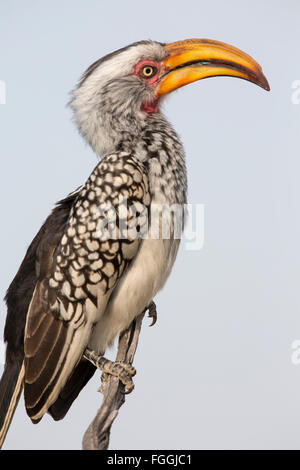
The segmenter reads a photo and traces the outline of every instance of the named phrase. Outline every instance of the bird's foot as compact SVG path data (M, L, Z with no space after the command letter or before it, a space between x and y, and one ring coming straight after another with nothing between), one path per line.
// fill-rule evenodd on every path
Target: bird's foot
M147 308L148 312L148 317L151 318L152 318L152 323L148 326L152 326L156 323L157 319L157 310L156 305L154 301L151 301L151 302Z
M111 375L118 378L121 381L125 388L124 393L128 394L134 389L134 384L132 378L136 373L135 368L130 364L123 362L118 361L114 362L107 359L103 356L99 356L93 351L86 349L84 356L89 361L95 366L102 371L102 382L106 382L108 380L108 376ZM102 384L99 391L102 391Z

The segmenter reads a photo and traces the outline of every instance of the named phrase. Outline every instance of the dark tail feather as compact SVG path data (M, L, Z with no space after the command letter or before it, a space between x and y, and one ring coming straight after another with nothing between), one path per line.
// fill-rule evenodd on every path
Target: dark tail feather
M6 363L4 371L0 381L0 449L2 446L4 441L16 408L23 388L24 370L23 362L21 364L17 363Z
M64 387L61 392L54 404L50 407L48 411L54 420L59 420L63 419L73 402L75 400L82 389L87 383L93 375L96 369L96 367L88 361L83 358L76 367L74 371Z

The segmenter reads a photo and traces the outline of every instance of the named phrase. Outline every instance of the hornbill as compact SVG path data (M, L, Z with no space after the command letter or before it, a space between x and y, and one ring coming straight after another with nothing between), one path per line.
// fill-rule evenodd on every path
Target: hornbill
M29 247L24 259L6 294L7 312L4 339L7 344L5 366L0 385L0 445L3 442L23 388L26 410L33 423L37 423L47 411L56 421L63 418L74 400L99 366L106 373L116 374L129 392L133 387L131 377L135 371L129 365L112 363L103 357L105 351L118 335L130 325L134 318L147 308L170 274L178 249L180 239L174 238L174 220L170 219L170 238L149 235L152 222L150 210L154 204L169 206L176 204L183 208L186 201L187 181L184 151L179 138L160 110L160 103L165 94L194 81L213 76L229 76L243 78L269 91L269 85L258 63L242 51L224 43L206 39L189 39L168 44L151 41L140 41L109 54L94 63L86 70L72 94L70 104L80 133L101 159L84 185L59 202L48 217ZM124 201L136 210L124 209ZM103 206L110 208L106 211L100 210ZM112 236L111 225L116 236Z

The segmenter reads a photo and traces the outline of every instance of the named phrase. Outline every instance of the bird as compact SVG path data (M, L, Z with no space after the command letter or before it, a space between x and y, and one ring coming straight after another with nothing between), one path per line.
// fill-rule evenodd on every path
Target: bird
M146 40L136 42L102 57L87 68L72 91L69 103L78 131L99 158L97 165L83 185L57 203L28 248L20 267L6 293L7 314L4 333L6 356L4 370L0 384L0 446L3 443L20 397L23 392L27 414L33 423L38 423L47 412L57 421L63 418L80 392L98 368L109 374L116 375L124 386L124 392L131 392L134 368L128 364L113 363L105 358L105 351L139 314L151 306L156 294L162 289L172 270L181 240L175 236L175 220L171 217L168 222L169 236L164 238L159 225L157 234L151 232L155 222L152 211L153 207L179 207L181 230L184 224L184 207L187 201L187 175L184 149L179 137L160 109L162 101L172 91L198 80L216 76L237 77L253 83L268 91L270 87L260 65L250 56L236 47L215 40L192 38L169 43Z

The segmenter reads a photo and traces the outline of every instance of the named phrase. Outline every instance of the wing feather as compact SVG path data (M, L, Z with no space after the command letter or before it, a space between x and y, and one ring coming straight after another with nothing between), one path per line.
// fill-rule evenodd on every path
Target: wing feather
M107 156L100 162L78 194L73 206L63 234L51 234L39 248L38 266L39 278L28 311L25 333L25 379L24 392L27 411L33 421L37 422L56 400L81 359L94 325L103 315L110 296L125 270L138 251L141 239L148 227L148 222L144 216L145 225L137 224L137 219L143 209L148 209L150 202L147 173L145 168L141 162L127 153L120 153ZM133 228L134 221L139 227L138 240ZM134 205L135 211L129 212Z

